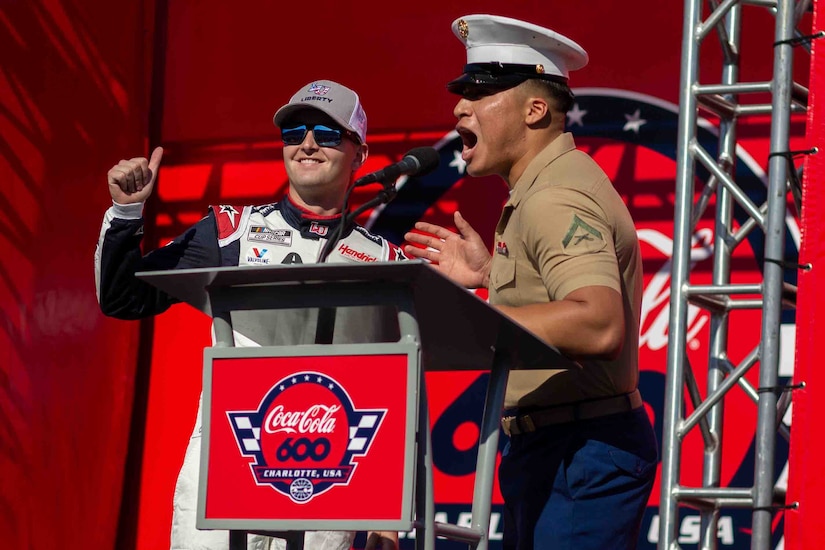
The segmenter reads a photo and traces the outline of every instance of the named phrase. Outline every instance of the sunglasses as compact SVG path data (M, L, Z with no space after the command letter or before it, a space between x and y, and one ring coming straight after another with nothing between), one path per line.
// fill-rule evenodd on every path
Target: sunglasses
M281 129L281 137L285 145L299 145L303 143L310 129L313 133L313 138L317 145L323 147L335 147L340 145L344 136L350 137L351 132L345 130L332 128L319 124L311 126L303 125Z

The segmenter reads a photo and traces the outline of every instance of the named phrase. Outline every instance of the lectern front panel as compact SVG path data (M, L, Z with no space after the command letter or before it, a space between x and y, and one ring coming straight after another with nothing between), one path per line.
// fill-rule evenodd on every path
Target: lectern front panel
M418 387L418 346L395 344L374 344L248 348L208 348L205 354L203 451L198 527L248 530L409 529L412 523L413 459Z

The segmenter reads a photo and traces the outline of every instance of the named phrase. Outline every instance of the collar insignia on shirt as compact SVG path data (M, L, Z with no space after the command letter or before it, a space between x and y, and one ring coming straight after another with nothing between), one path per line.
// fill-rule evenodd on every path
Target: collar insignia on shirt
M320 224L316 222L312 222L310 225L309 230L310 233L314 233L321 236L325 236L329 231L329 227L325 225Z
M233 206L229 205L221 205L220 208L219 215L224 213L228 215L230 220L231 225L234 229L236 226L236 217L239 213Z
M509 253L509 251L507 247L506 242L502 241L497 241L496 246L496 250L497 254L507 257L508 257Z
M575 246L585 241L603 240L602 234L596 229L591 226L574 214L572 222L562 242L563 247L566 248L570 245Z

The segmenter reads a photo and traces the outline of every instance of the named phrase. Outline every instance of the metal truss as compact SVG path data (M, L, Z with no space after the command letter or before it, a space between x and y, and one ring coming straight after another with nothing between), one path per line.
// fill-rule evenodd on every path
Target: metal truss
M791 114L806 112L808 90L793 81L793 55L821 35L805 36L797 30L800 21L811 8L811 1L771 0L685 0L676 185L669 343L663 429L659 548L677 549L680 506L699 509L701 520L700 549L716 548L720 508L743 508L752 510L752 549L770 548L774 513L786 506L784 490L776 486L775 450L778 434L789 440L790 432L783 418L790 404L791 390L779 377L779 333L782 309L795 307L796 287L785 280L785 273L799 267L786 265L785 225L789 193L798 198L798 175L793 158L803 152L789 150ZM754 482L752 487L723 487L721 477L724 409L728 393L735 388L752 398L757 411L755 426L736 426L742 430L753 428L755 447ZM770 146L766 200L759 205L736 183L737 122L752 115L770 115ZM740 82L740 38L744 13L771 11L776 19L775 35L764 40L773 46L773 79L763 82ZM692 240L699 220L710 206L715 209L711 284L695 284L690 273ZM728 354L728 339L737 335L729 315L733 310L758 309L762 311L760 342L739 364L733 364ZM761 231L764 244L762 279L747 283L731 284L732 253L755 231ZM708 364L689 364L687 353L689 305L705 308L710 315ZM680 485L680 471L684 438L693 430L699 430L704 446L701 488ZM700 84L700 47L714 30L721 47L722 72L719 84ZM719 120L718 153L714 154L697 139L700 108ZM701 393L697 379L698 369L707 369L707 390ZM758 388L744 377L758 363ZM696 172L710 175L701 190ZM734 219L734 210L745 213L746 221ZM758 102L763 95L770 97L770 102Z

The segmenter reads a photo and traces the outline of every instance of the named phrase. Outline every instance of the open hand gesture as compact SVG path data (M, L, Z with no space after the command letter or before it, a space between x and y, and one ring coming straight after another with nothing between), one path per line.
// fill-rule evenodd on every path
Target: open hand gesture
M457 283L469 288L487 287L492 257L480 236L457 210L454 215L454 222L460 233L455 233L441 226L424 222L416 222L415 229L423 233L409 232L404 236L407 241L425 246L423 248L407 245L404 250L409 256L429 260L437 270Z

